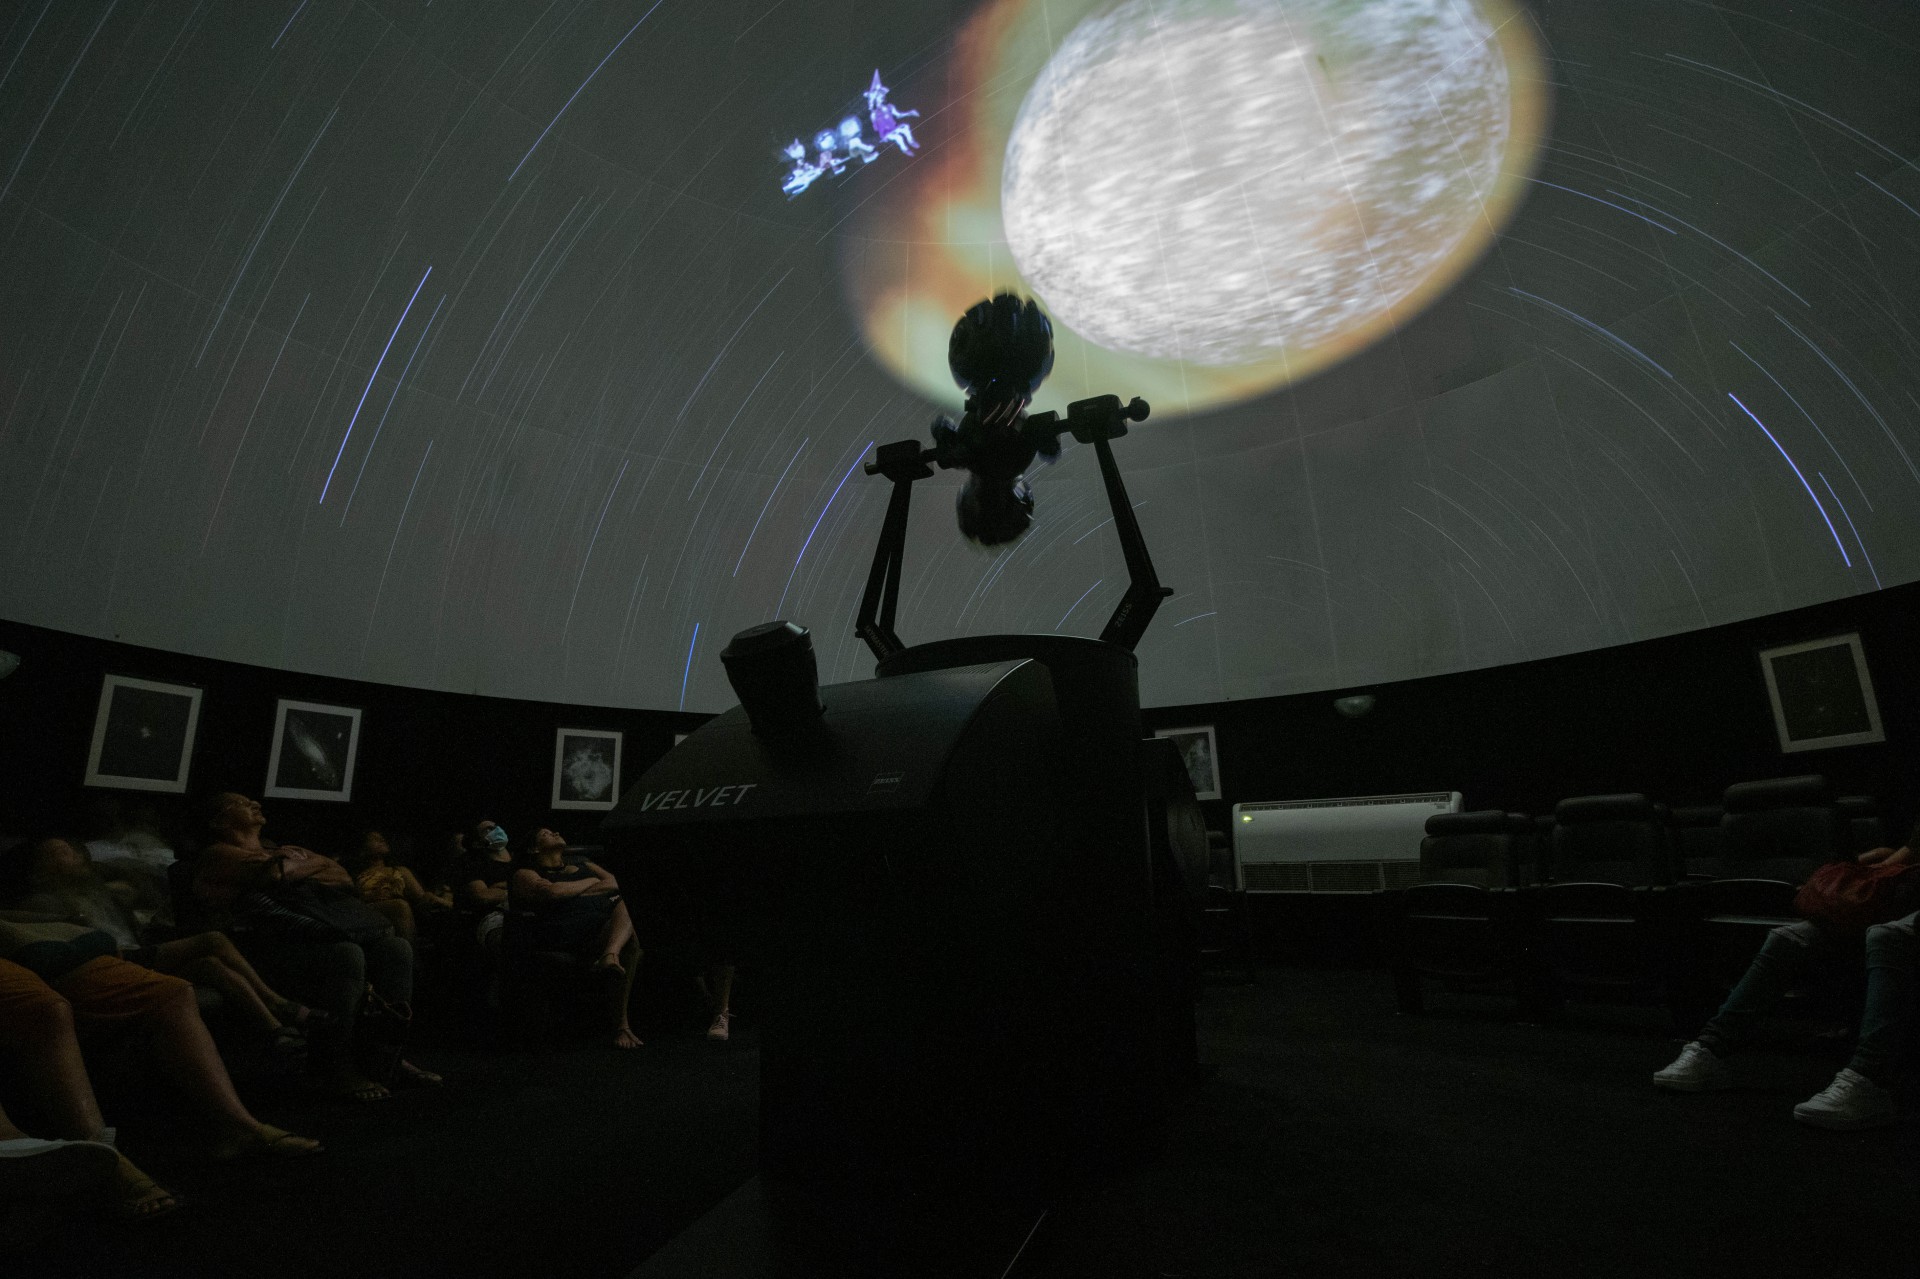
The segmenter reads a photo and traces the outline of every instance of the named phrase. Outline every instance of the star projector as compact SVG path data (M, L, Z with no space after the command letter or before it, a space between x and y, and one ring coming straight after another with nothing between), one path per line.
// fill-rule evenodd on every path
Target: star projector
M936 423L932 447L915 438L883 446L866 470L894 483L856 630L878 659L872 679L822 686L807 629L784 619L737 633L720 657L742 704L704 724L652 766L601 826L607 858L634 900L680 903L685 926L707 951L750 968L763 995L758 1185L671 1245L688 1268L734 1274L734 1258L700 1251L737 1237L764 1240L792 1274L1008 1274L1063 1187L1155 1148L1172 1089L1195 1073L1194 962L1208 857L1204 818L1179 750L1141 725L1135 646L1163 598L1110 447L1150 411L1111 394L1073 403L1065 416L1024 412L1052 363L1051 327L1033 302L1007 293L970 306L951 332L950 368L969 398L961 421ZM1034 456L1057 453L1066 430L1096 451L1132 582L1101 638L1047 634L970 636L905 647L894 632L912 484L940 465L971 473L959 515L969 536L1017 537L1032 509L1021 475Z

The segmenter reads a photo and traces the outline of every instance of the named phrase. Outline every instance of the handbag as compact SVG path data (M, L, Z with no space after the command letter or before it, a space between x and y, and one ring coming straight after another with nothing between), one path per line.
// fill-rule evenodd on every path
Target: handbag
M1806 918L1841 928L1858 930L1897 918L1907 897L1905 877L1920 866L1906 864L1869 866L1853 861L1829 863L1818 868L1800 888L1794 900L1794 909Z
M272 895L282 906L339 934L339 939L360 944L377 940L393 933L392 922L374 910L358 897L346 891L303 880L280 888Z

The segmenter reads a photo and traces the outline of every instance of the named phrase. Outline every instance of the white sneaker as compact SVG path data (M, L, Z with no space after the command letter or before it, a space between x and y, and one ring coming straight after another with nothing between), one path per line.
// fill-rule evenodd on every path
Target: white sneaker
M730 1034L729 1025L731 1012L721 1012L715 1018L707 1033L707 1037L712 1040L725 1041L729 1039Z
M1732 1073L1726 1062L1697 1041L1687 1043L1673 1063L1652 1076L1656 1086L1672 1090L1692 1092L1720 1091L1733 1087Z
M1803 1123L1827 1129L1850 1130L1889 1125L1897 1121L1898 1113L1892 1093L1855 1071L1843 1068L1826 1089L1794 1108L1794 1117Z

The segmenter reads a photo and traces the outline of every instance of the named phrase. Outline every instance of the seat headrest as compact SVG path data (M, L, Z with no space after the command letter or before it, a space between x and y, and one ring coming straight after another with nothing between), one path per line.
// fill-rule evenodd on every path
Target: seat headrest
M1439 837L1509 833L1509 814L1501 810L1482 810L1472 812L1435 814L1425 821L1426 835Z
M1827 778L1821 775L1804 775L1794 777L1737 783L1728 787L1723 795L1723 806L1727 812L1744 812L1793 807L1822 807L1832 803Z
M1653 804L1644 794L1633 793L1574 797L1561 800L1555 810L1556 821L1561 824L1571 824L1606 821L1638 821L1657 822L1659 819Z
M1718 805L1696 805L1673 808L1671 816L1673 824L1677 826L1718 826L1724 810Z

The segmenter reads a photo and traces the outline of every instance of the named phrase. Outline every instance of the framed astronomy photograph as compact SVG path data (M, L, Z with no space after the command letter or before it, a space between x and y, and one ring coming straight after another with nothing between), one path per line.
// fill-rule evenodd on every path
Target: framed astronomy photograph
M185 793L203 689L110 674L104 677L84 780L86 786L178 793Z
M1202 800L1216 800L1221 798L1218 763L1213 726L1201 726L1158 730L1153 736L1174 739L1180 750L1198 798Z
M612 810L618 801L623 732L615 731L568 728L556 729L552 801L552 808L562 810Z
M1885 741L1882 722L1860 639L1856 633L1768 649L1759 653L1781 750L1787 753Z
M279 699L264 795L271 798L288 798L337 802L350 802L362 709Z

